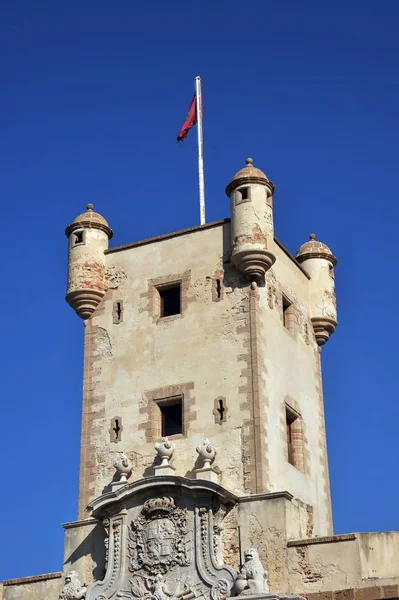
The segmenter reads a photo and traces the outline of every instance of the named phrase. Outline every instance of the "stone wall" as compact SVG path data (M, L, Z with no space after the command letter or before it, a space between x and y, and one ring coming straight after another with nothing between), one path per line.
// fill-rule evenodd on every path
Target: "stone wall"
M304 597L308 600L371 600L394 599L399 598L399 587L397 583L392 585L375 585L371 587L342 589L334 591L327 591L319 593L304 594Z
M57 600L63 583L62 576L62 572L56 572L47 574L10 580L4 581L2 586L3 596L0 595L1 600ZM0 592L1 595L1 587Z
M302 593L322 593L348 589L352 590L396 585L399 581L399 532L384 532L380 533L356 533L320 538L313 538L305 540L289 541L287 550L289 571L290 588Z
M103 579L105 572L106 536L106 530L102 523L94 519L65 524L63 526L65 530L64 553L64 573L73 570L78 572L81 582L90 585L94 581Z
M162 388L166 397L180 388L184 396L185 432L172 438L176 447L174 462L177 475L193 477L193 471L198 465L196 447L206 435L215 445L218 452L216 462L221 471L221 483L234 491L243 492L242 439L242 423L249 415L237 401L237 391L244 382L240 357L245 352L244 339L236 335L245 317L243 313L247 287L237 273L226 282L220 277L223 299L215 298L215 274L223 272L223 258L230 229L227 224L156 243L107 254L107 269L112 275L112 285L86 328L85 368L80 495L80 517L87 517L84 509L88 502L107 489L115 473L113 465L118 451L125 451L134 466L131 481L153 474L154 444L160 437L153 414L149 408L149 398L159 400ZM154 286L177 280L182 282L182 314L163 319L157 318L154 305ZM215 402L216 398L224 398L229 420L219 423L215 418ZM112 421L117 415L123 428L119 441L111 442L110 431ZM123 322L115 324L113 317L114 302L123 302Z
M272 251L276 256L276 263L266 275L266 289L258 288L259 332L262 373L259 382L263 397L261 403L265 424L263 431L267 460L265 467L267 471L267 491L272 492L287 490L301 503L305 513L301 536L312 535L326 535L332 533L331 505L329 483L323 401L320 375L319 351L309 317L308 298L308 279L281 247L276 242ZM296 422L298 426L293 434L296 454L295 465L287 459L286 411L294 413L298 418ZM289 310L285 308L284 303L289 304Z

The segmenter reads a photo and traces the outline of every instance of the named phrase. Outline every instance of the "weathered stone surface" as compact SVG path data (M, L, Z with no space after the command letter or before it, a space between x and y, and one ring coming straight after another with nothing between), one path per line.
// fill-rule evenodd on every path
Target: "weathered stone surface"
M307 508L312 523L304 522L304 536L310 527L313 534L328 534L331 530L329 495L326 491L326 460L320 460L320 448L325 436L314 340L305 337L305 324L310 323L307 306L309 280L294 261L272 239L270 244L278 260L267 276L274 284L276 301L270 309L267 286L252 291L231 264L223 264L223 258L230 247L230 223L222 223L182 235L105 254L107 270L113 273L122 272L126 276L115 297L111 288L90 320L88 359L85 370L85 409L84 414L85 448L82 454L80 514L82 518L88 502L109 486L113 476L112 462L106 450L123 451L130 457L132 437L125 438L126 428L134 427L134 450L141 459L133 465L131 480L154 473L154 444L161 439L160 389L166 399L182 386L184 409L183 435L173 437L177 458L173 464L176 475L195 477L200 465L195 451L205 435L218 451L219 482L225 487L242 494L287 489ZM285 400L288 396L296 402L304 425L300 441L303 473L288 463L286 448ZM158 286L171 285L181 279L182 314L159 319ZM282 292L288 295L298 309L291 333L282 325ZM124 424L124 437L115 443L109 433L109 423L118 415ZM215 398L223 398L228 411L220 423L215 416ZM113 313L115 300L123 303L123 322L115 326ZM223 293L216 303L212 280L215 272L221 273L219 283ZM187 394L185 385L189 382L193 386Z
M2 600L58 600L59 594L63 583L62 576L62 572L48 574L4 581L2 588Z

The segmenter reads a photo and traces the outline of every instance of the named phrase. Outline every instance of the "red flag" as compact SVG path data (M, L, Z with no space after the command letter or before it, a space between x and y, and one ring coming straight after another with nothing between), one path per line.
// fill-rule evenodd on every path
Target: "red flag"
M186 137L189 131L197 122L196 98L196 94L194 94L192 101L190 105L188 113L184 122L177 137L178 142L183 141Z

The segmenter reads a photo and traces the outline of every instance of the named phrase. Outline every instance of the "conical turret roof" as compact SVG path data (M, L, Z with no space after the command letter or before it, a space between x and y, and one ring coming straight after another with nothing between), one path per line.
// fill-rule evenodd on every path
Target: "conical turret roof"
M94 211L94 205L90 203L86 207L86 212L83 213L77 216L67 228L65 232L68 237L72 231L81 228L92 228L99 229L106 232L110 240L113 234L113 233L106 219L100 214Z
M268 178L265 173L253 165L253 158L247 158L245 167L244 167L235 174L230 182L226 188L226 194L230 197L231 192L235 189L241 185L248 183L255 183L268 185L271 189L272 195L274 191L274 186L272 182Z
M336 264L337 260L328 246L322 242L316 239L316 235L312 232L309 236L309 241L308 241L301 245L297 252L296 257L297 261L302 262L309 258L324 258L330 261L334 265Z

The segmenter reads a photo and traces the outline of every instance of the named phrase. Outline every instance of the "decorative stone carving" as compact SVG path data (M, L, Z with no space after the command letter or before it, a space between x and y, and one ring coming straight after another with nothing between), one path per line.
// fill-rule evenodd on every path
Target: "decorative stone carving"
M230 587L229 582L225 579L220 579L213 585L210 594L212 600L224 600L230 596Z
M215 577L216 575L212 562L209 556L208 547L209 539L208 541L209 533L208 535L209 527L209 511L205 507L201 507L198 512L200 521L201 546L201 550L204 567L207 572L211 577Z
M279 301L277 287L272 283L270 281L267 287L267 294L268 304L270 309L274 309L274 307L279 305Z
M251 595L267 593L269 591L266 579L267 573L263 567L256 549L251 548L244 551L244 563L241 568L237 577L235 585L237 592L241 595Z
M213 509L213 545L214 559L217 564L223 564L223 548L221 536L222 528L222 522L227 512L227 509L225 505L217 503L217 504Z
M189 566L192 562L193 554L193 541L189 531L187 509L182 509L177 507L173 498L164 497L151 499L145 502L142 510L138 518L131 522L128 535L128 569L134 575L130 580L132 594L134 598L148 597L152 600L166 600L174 598L183 598L187 600L193 597L192 592L192 581L188 574L182 576L179 567Z
M202 443L195 449L203 461L203 468L209 468L211 463L214 459L216 454L216 450L208 439L204 438Z
M105 551L105 558L104 562L105 570L106 571L108 566L109 546L109 535L110 521L108 518L104 518L102 522L103 527L105 531L105 537L104 541Z
M96 581L88 590L85 600L226 600L234 584L236 573L232 568L221 564L215 557L219 553L218 544L215 539L223 513L214 502L215 489L203 487L201 508L197 507L196 488L187 482L183 488L177 483L162 482L163 489L170 489L170 495L148 497L148 492L144 491L138 503L134 497L134 490L126 486L119 492L118 513L112 516L112 495L107 503L110 507L111 515L103 520L104 527L109 524L109 540L107 570L103 581ZM103 508L100 513L105 516L109 508ZM149 483L154 490L159 489L155 483ZM214 510L218 517L215 525Z
M169 576L159 573L153 577L148 577L145 579L137 577L130 580L131 586L131 590L130 594L121 592L117 597L140 598L144 598L147 600L192 600L195 596L194 588L199 586L194 586L189 574L183 577L174 575Z
M326 317L312 317L311 320L313 327L317 344L320 346L324 345L328 340L329 338L334 332L336 328L337 324L336 320Z
M127 477L131 474L132 466L128 458L124 452L119 452L119 458L114 462L114 466L120 476L120 482L127 482Z
M71 571L65 574L65 583L63 587L59 596L59 600L82 600L86 595L87 589L86 585L81 585L78 573L75 571Z
M121 539L122 519L118 518L112 522L111 530L109 540L111 543L111 560L112 566L110 570L108 570L109 551L109 541L107 545L107 571L106 576L109 572L109 577L104 588L104 592L105 592L111 589L115 583L121 567ZM104 594L99 594L101 595L95 596L96 600L108 600L108 596Z
M106 284L108 289L117 289L121 284L127 277L125 272L121 269L115 266L111 266L106 270L105 275Z
M167 570L176 565L182 566L190 564L192 557L191 541L188 536L187 510L176 507L173 498L154 498L145 502L141 513L137 519L132 521L128 535L129 570L135 572L143 570L151 575L164 574Z
M211 466L211 463L214 459L216 454L216 450L209 440L210 439L204 438L202 443L195 449L203 461L203 467L196 469L196 478L204 479L215 483L219 482L220 469Z
M161 441L155 444L155 449L158 455L161 459L161 467L169 466L169 461L171 460L173 453L175 449L175 445L170 443L167 437L163 437Z

